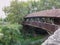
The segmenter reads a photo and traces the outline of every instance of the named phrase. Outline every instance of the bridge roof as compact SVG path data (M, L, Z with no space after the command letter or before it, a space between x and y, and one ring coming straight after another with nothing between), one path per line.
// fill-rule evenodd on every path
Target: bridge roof
M60 9L51 9L49 10L45 10L37 12L32 13L27 15L26 18L31 17L60 17Z

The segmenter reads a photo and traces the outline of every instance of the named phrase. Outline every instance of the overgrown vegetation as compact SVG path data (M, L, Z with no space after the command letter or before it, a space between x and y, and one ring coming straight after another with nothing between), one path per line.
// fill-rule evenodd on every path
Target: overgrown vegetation
M30 13L39 11L49 9L55 8L53 9L58 8L60 8L60 0L41 0L35 1L37 0L34 1L30 0L26 2L21 2L17 0L12 1L14 0L12 0L10 6L4 7L3 10L4 11L6 16L7 16L3 21L1 18L0 23L0 45L41 45L42 41L43 42L42 38L45 37L41 35L36 37L30 37L32 34L30 34L26 37L28 37L27 39L25 38L24 37L21 31L23 30L23 27L21 23L22 23L24 19L24 15L25 16ZM32 28L32 30L33 30L33 29Z
M14 24L8 24L6 25L0 25L0 45L35 45L39 44L40 45L41 42L42 44L43 39L42 41L42 37L45 37L43 36L36 37L32 38L34 37L30 37L26 39L25 39L21 33L22 27L22 25ZM41 40L40 41L40 39L41 39Z
M17 24L8 24L6 25L0 25L0 45L18 45L20 41L21 36L21 32L20 31L22 28L22 26Z

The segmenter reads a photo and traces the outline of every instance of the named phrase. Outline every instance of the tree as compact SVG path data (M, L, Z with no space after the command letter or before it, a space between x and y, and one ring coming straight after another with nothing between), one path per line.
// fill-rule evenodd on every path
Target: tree
M10 6L8 6L8 10L6 6L4 9L4 11L7 16L6 20L13 23L22 23L20 22L24 19L23 18L28 12L27 13L28 7L27 9L28 3L24 2L20 2L17 0L13 1L12 1Z

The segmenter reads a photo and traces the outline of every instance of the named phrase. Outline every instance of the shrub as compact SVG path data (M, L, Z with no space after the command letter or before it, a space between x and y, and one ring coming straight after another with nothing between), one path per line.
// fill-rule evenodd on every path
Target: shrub
M14 24L6 24L8 25L3 25L1 26L0 24L0 45L20 45L21 32L19 31L22 29L22 25Z

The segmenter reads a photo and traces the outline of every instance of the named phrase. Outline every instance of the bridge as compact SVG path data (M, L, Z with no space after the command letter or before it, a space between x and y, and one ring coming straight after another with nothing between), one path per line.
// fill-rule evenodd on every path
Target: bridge
M60 9L52 9L50 10L45 10L37 12L36 12L29 14L27 16L26 15L24 19L26 20L23 21L23 25L25 25L30 26L38 28L43 29L49 33L50 34L54 33L54 30L55 32L58 28L58 25L60 25L60 20L59 22L60 18Z
M25 22L22 24L26 25L31 26L38 28L44 29L45 30L50 34L51 34L55 31L57 30L58 26L56 25L51 24L47 23L35 22Z

